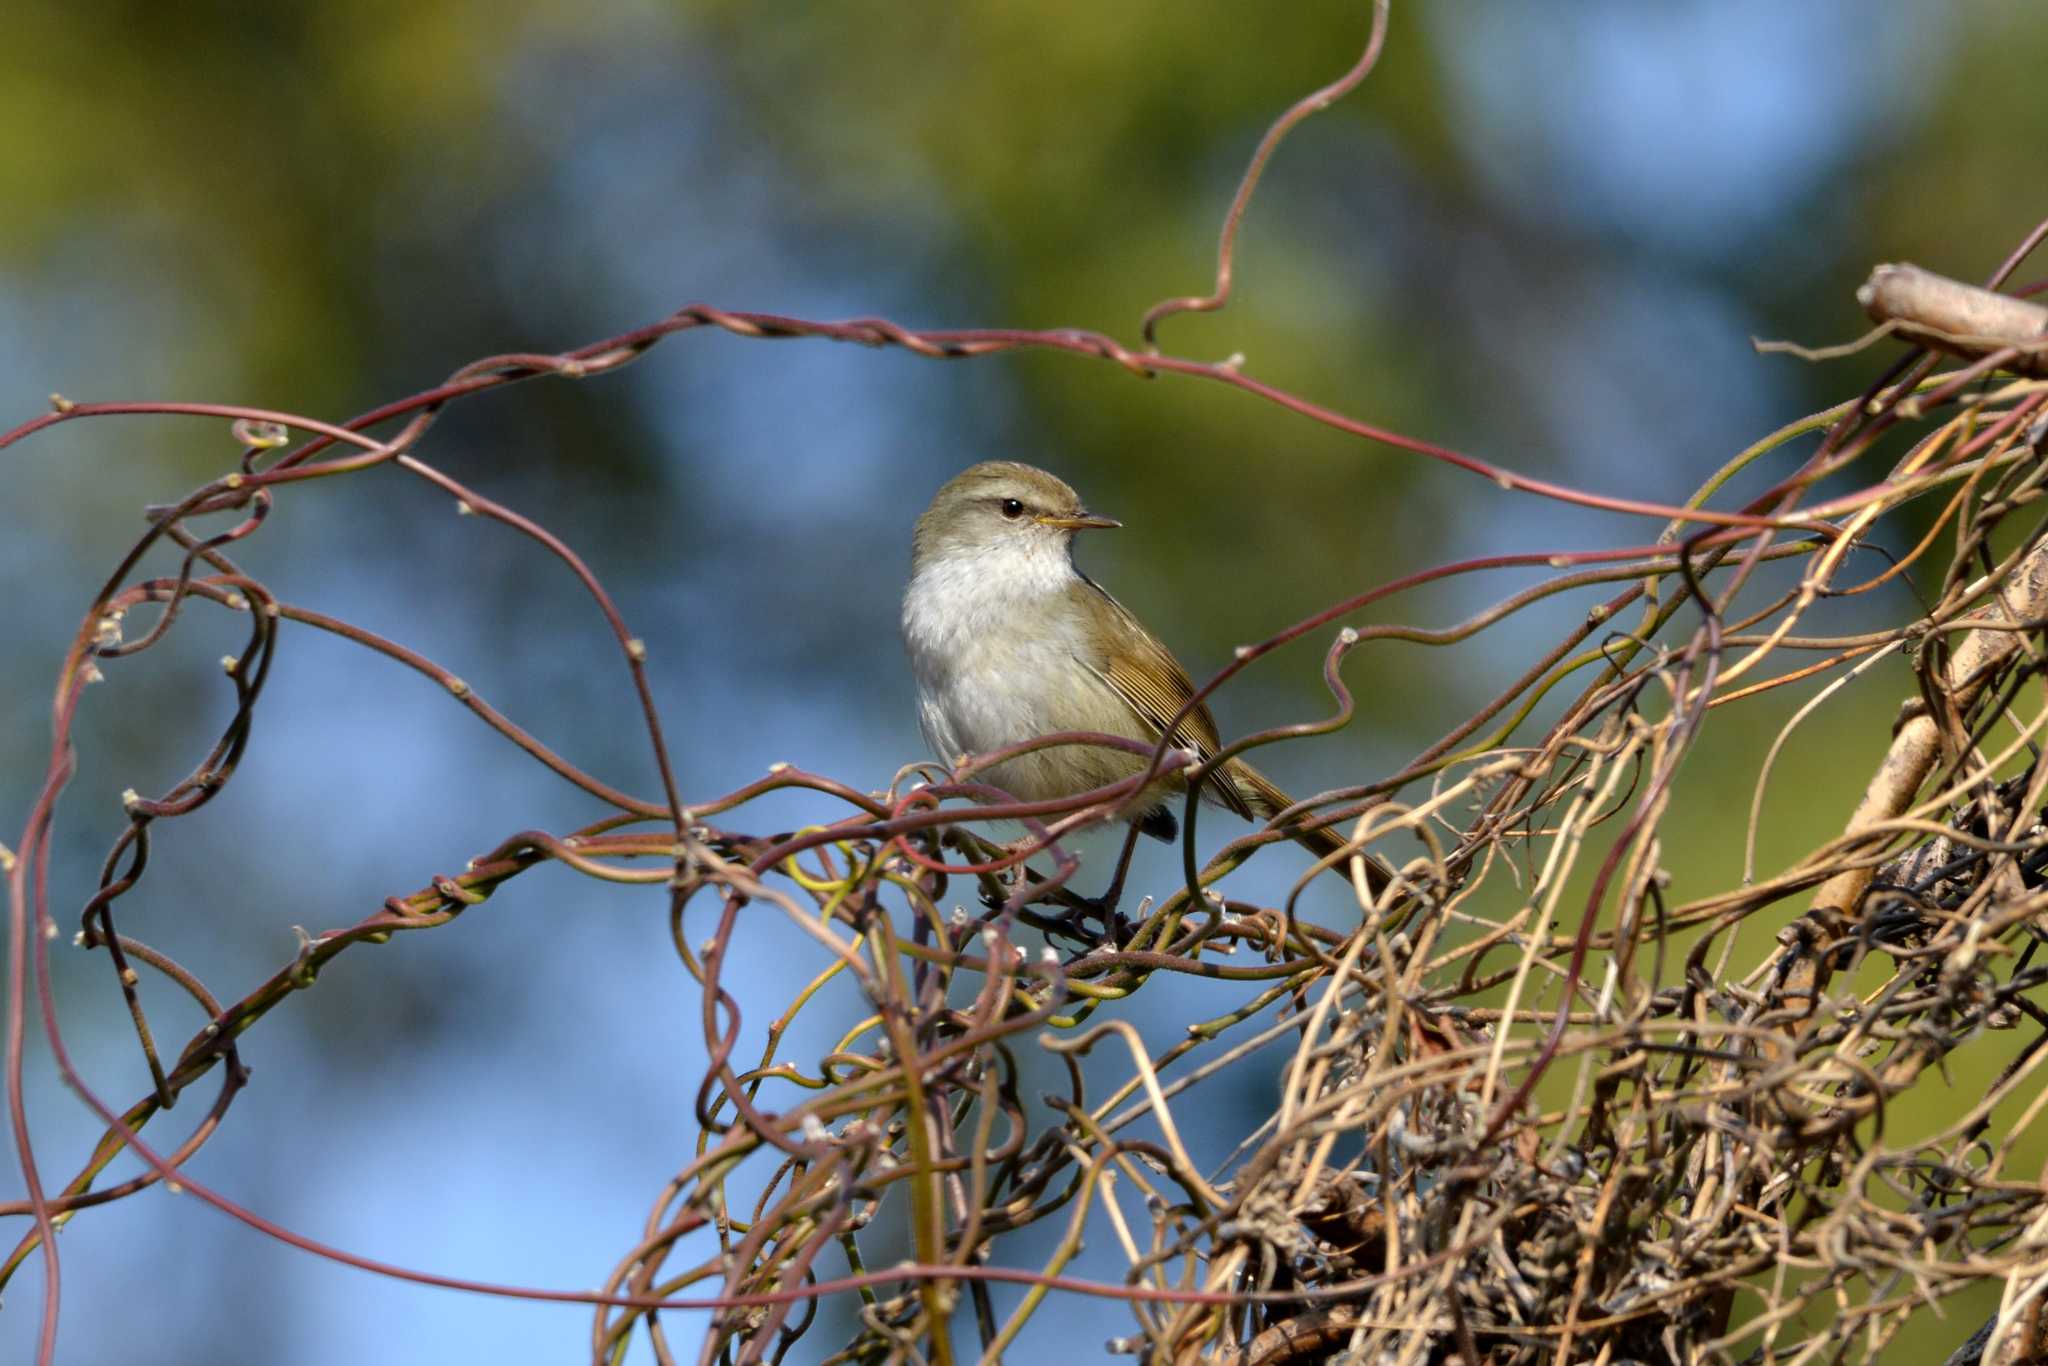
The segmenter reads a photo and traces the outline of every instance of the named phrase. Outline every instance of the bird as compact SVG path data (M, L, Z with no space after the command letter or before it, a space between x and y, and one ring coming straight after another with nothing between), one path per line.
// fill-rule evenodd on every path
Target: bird
M915 525L900 627L916 684L920 730L934 753L946 764L1057 732L1100 732L1154 744L1171 723L1171 743L1207 762L1223 748L1207 705L1187 706L1196 693L1188 674L1168 648L1117 600L1075 566L1072 543L1079 532L1120 528L1121 522L1089 512L1072 486L1046 470L1013 460L975 463L941 486ZM1132 777L1146 768L1146 757L1099 745L1071 744L1038 749L1003 760L979 776L1026 803L1062 799ZM1271 820L1294 800L1243 758L1233 758L1202 783L1202 797L1251 820ZM1171 842L1179 829L1166 801L1187 786L1179 772L1162 775L1126 806L1123 817L1145 835ZM1285 832L1320 858L1348 849L1342 831L1328 825ZM1393 875L1385 864L1366 854L1366 878L1375 895Z

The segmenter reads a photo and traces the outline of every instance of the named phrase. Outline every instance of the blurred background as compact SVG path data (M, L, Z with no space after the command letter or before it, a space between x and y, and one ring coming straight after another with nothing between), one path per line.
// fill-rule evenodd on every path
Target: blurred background
M875 313L909 326L1085 327L1129 340L1152 301L1209 287L1218 221L1257 137L1278 110L1351 64L1367 30L1365 4L1154 0L956 6L354 1L301 6L10 1L0 68L0 428L36 415L48 397L235 401L338 419L427 386L479 355L580 346L697 301L822 319ZM1751 352L1751 336L1839 342L1862 330L1852 290L1879 260L1981 279L2044 212L2009 189L2037 167L2048 13L2025 6L1441 1L1398 6L1380 70L1282 147L1245 224L1232 307L1164 325L1165 350L1210 361L1241 352L1251 373L1366 420L1580 488L1675 502L1750 440L1864 386L1888 352L1820 367ZM1206 677L1244 643L1381 581L1466 555L1640 544L1659 526L1512 495L1451 469L1347 439L1226 389L1049 353L948 363L819 342L756 342L707 331L671 340L615 376L524 385L450 409L420 454L576 546L645 640L686 800L719 794L786 760L870 789L922 754L894 624L912 518L950 472L993 455L1047 464L1128 529L1084 547L1085 564ZM538 869L446 928L351 952L244 1041L254 1080L192 1173L285 1226L366 1255L468 1277L558 1288L595 1286L634 1240L663 1182L694 1153L699 998L669 949L664 897ZM292 957L295 927L341 927L527 827L571 830L595 810L412 674L312 631L286 629L242 771L205 813L160 829L147 881L119 906L121 923L233 998ZM240 559L287 600L368 626L433 657L573 761L642 795L658 789L626 677L581 589L558 563L390 469L290 488ZM589 1313L420 1289L337 1267L264 1239L191 1199L155 1192L81 1215L63 1234L62 1360L314 1362L569 1361L588 1351ZM60 654L141 516L227 468L236 452L223 423L155 418L73 422L5 452L0 574L11 610L0 650L0 838L14 845L49 756L48 707ZM80 722L80 774L60 810L52 902L67 937L120 821L120 790L160 791L188 771L231 711L217 657L241 648L239 623L197 608L161 648L112 665ZM1362 713L1350 731L1260 761L1304 791L1387 773L1494 693L1585 610L1558 600L1450 653L1377 645L1351 657ZM1905 674L1889 672L1801 731L1802 786L1770 807L1757 862L1769 870L1833 832L1881 750ZM1809 691L1790 687L1722 726L1684 776L1700 839L1674 854L1675 900L1734 880L1755 756ZM53 945L68 1044L100 1094L126 1104L147 1082L106 961ZM1324 713L1316 646L1266 660L1217 701L1226 735ZM30 1115L45 1183L66 1181L98 1131L32 1045ZM765 912L736 947L732 978L760 986L749 1034L820 962ZM1125 1305L1076 1301L1040 1318L1017 1359L1098 1351L1132 1323ZM1447 624L1531 581L1496 575L1404 596L1363 619ZM27 1359L40 1307L41 1261L17 1276L0 1317L0 1359ZM1211 1161L1254 1125L1272 1089L1255 1078L1219 1101ZM1160 982L1141 1020L1163 1039L1221 998ZM763 831L842 813L815 797L769 803L736 825ZM1897 1346L1905 1360L1956 1346L1987 1300ZM171 1049L201 1023L185 1003L150 998ZM1280 895L1298 868L1278 854L1245 895ZM1119 1275L1110 1239L1077 1272ZM800 1046L858 1018L847 999ZM184 1106L149 1131L166 1143L191 1122Z

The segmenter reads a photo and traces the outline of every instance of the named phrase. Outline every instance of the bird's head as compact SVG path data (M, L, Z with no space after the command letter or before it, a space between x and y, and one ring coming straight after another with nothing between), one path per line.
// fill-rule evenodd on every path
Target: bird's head
M971 466L941 487L917 523L913 540L913 571L938 557L986 554L1038 557L1051 553L1065 554L1075 531L1119 527L1118 521L1089 513L1073 488L1047 471L1015 461L990 461Z

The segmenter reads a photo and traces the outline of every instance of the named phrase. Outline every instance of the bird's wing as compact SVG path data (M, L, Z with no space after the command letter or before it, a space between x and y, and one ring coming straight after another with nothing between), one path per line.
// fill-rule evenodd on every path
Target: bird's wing
M1081 661L1099 675L1156 737L1196 693L1185 670L1162 643L1106 591L1084 576L1085 590L1097 593L1124 620L1128 650L1103 650L1104 665ZM1205 762L1221 748L1214 718L1205 704L1197 704L1182 717L1172 736L1172 744L1192 749ZM1257 818L1236 783L1219 773L1204 785L1204 793L1247 819Z
M1101 651L1107 666L1080 661L1103 679L1155 737L1193 696L1195 690L1184 669L1165 647L1115 599L1084 575L1085 590L1100 594L1128 626L1129 651ZM1203 794L1249 820L1268 820L1294 800L1241 757L1203 784ZM1205 762L1221 748L1215 723L1206 705L1196 704L1175 729L1173 743L1192 748ZM1328 825L1290 831L1291 835L1321 858L1350 848L1346 831ZM1390 868L1375 855L1361 854L1366 882L1375 896L1394 876ZM1337 865L1336 871L1347 876L1348 860Z

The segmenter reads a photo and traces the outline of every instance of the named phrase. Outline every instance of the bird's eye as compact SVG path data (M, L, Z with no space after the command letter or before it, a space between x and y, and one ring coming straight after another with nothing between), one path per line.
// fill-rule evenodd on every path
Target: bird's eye
M1015 519L1023 515L1024 509L1024 504L1016 498L1006 498L1000 502L1000 512L1006 519Z

